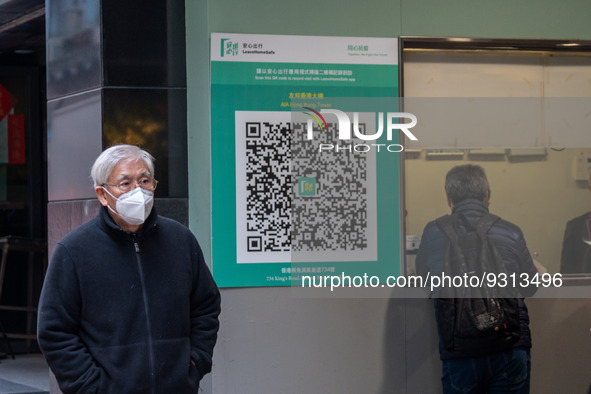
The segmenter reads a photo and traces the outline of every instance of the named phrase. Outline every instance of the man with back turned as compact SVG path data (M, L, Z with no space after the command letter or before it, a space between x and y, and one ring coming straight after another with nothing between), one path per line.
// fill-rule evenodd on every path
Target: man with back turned
M442 344L441 329L442 322L437 308L442 308L442 302L434 299L440 337L439 345L440 357L442 361L442 383L444 393L529 393L531 360L530 352L531 344L528 312L522 297L533 295L530 288L520 288L517 302L516 321L517 341L510 343L508 349L488 350L479 353L476 348L474 352L450 351ZM452 211L452 216L461 217L469 222L462 226L476 225L482 217L489 216L490 188L484 171L480 166L470 165L463 165L452 168L446 175L445 188L448 204ZM494 244L508 272L516 273L517 277L522 273L533 277L537 272L521 231L517 226L502 219L497 219L487 233L488 240ZM417 273L423 276L432 275L442 275L450 240L435 220L426 225L422 237L416 261Z

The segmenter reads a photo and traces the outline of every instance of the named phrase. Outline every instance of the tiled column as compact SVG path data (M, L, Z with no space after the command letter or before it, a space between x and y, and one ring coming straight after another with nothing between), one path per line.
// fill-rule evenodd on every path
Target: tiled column
M156 177L160 182L155 196L158 213L171 217L184 223L188 223L187 202L186 86L184 0L148 0L139 2L128 0L46 0L47 56L47 98L48 221L48 244L50 257L57 241L71 230L96 215L98 205L90 177L90 169L95 158L107 147L119 143L138 144L156 157Z

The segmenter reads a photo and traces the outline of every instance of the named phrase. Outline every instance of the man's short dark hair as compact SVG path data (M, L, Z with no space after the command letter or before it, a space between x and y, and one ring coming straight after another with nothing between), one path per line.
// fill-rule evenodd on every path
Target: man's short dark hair
M482 201L485 199L487 190L490 197L490 190L488 181L484 170L481 166L468 164L454 167L446 174L445 190L452 203L455 204L467 199L475 199Z

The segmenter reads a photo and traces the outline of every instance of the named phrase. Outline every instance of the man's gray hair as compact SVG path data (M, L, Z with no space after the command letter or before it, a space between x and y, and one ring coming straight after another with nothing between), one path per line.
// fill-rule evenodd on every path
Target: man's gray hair
M107 183L108 179L116 165L122 161L129 161L136 162L142 160L148 168L153 178L154 176L154 158L152 155L138 147L133 145L122 144L113 146L102 152L95 161L91 170L91 177L94 183L94 187L100 186Z
M484 170L481 166L468 164L454 167L446 174L445 190L452 203L455 204L467 199L476 199L480 201L485 200L487 190L490 198L490 187Z

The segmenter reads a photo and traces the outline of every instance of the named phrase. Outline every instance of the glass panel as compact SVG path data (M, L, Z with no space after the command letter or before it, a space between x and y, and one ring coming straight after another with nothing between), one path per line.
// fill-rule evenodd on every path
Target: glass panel
M533 150L508 150L499 154L470 155L468 151L457 159L446 156L429 156L427 151L422 151L412 158L405 160L406 183L407 236L420 236L427 222L450 212L447 202L444 187L446 173L455 165L476 164L482 166L487 174L491 190L490 211L519 226L522 230L532 256L550 272L591 272L591 247L585 219L591 212L591 191L587 188L589 175L577 176L574 161L580 158L591 158L591 148L581 149L547 150L545 155ZM561 258L567 223L577 217L570 225L568 240L564 245L567 261L561 262ZM569 256L577 255L576 261Z
M42 151L43 132L40 126L39 102L30 98L40 96L36 70L23 67L16 68L4 67L0 69L0 236L9 235L32 237L42 237L45 229L44 207L45 201L45 183L40 171L44 165Z
M102 152L101 129L101 91L94 91L48 102L47 113L48 197L49 201L66 200L96 197L90 177L90 170L95 158Z
M186 125L186 91L182 89L113 89L105 88L104 93L104 132L103 143L105 148L117 144L124 143L137 145L148 151L155 157L156 177L159 181L156 197L187 197L187 170Z
M47 22L46 28L47 36L47 95L49 99L94 87L100 86L101 80L100 37L100 1L92 0L82 0L78 1L66 0L47 0Z
M429 221L450 212L444 189L445 176L452 167L468 163L481 165L487 174L491 189L490 211L519 226L523 232L530 251L542 272L589 275L591 271L591 148L589 107L591 102L591 53L570 54L543 52L487 52L419 52L406 54L403 69L405 95L404 110L416 114L419 122L413 131L420 141L404 145L410 148L405 154L406 233L409 241L416 241ZM407 270L413 272L413 254L408 253Z
M140 7L134 0L102 1L103 23L103 37L104 85L108 86L185 87L185 59L184 0L177 0L142 2Z

